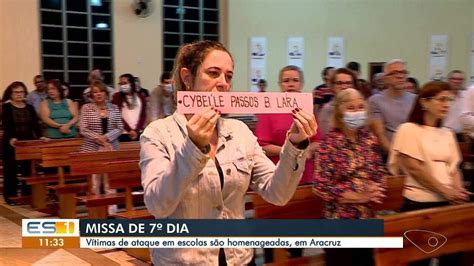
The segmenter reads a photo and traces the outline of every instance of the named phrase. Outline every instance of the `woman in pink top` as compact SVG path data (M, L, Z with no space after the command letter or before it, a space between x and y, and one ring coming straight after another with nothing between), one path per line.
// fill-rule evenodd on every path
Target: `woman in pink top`
M266 154L275 164L279 161L279 157L281 150L286 138L287 132L290 128L293 122L293 118L292 114L261 114L257 116L257 122L255 132L259 142ZM296 66L290 65L281 69L279 75L280 92L290 92L301 93L304 82L304 76L302 70ZM305 168L302 178L299 184L303 184L312 183L314 163L312 157L316 147L316 141L320 139L319 127L317 134L312 138L308 153L308 157L306 161Z

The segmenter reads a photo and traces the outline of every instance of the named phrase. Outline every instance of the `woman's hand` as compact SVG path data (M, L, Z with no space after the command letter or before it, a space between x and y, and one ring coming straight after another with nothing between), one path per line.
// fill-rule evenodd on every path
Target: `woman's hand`
M289 133L289 138L290 142L296 145L303 141L308 139L315 135L318 127L315 118L313 114L309 114L301 109L297 108L293 110L294 121L290 129Z
M108 144L108 140L106 136L102 135L98 137L95 140L95 142L103 146L106 146L104 145Z
M63 134L67 134L71 133L70 126L71 125L64 124L59 127L59 131Z
M367 194L369 201L376 203L381 204L383 199L386 197L385 190L386 189L382 187L378 184L372 181L371 180L367 188Z
M461 204L465 202L469 201L469 196L474 194L473 193L466 190L465 188L461 187L454 187L452 188L447 188L445 192L443 194L444 197L448 199L448 201L452 204Z
M199 113L194 114L188 121L187 125L187 129L189 137L194 144L200 149L201 149L210 144L210 141L218 120L220 116L220 112L213 107L210 107Z
M129 137L133 140L135 140L136 139L138 135L136 131L132 130L130 131L129 132Z
M9 144L13 147L15 147L15 145L17 141L17 139L16 138L12 138L9 140Z

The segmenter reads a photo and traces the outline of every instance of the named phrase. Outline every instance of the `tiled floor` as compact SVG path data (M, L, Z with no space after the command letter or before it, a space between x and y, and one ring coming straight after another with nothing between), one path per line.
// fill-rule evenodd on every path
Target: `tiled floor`
M35 218L48 217L44 214L33 210L28 206L8 206L0 199L0 265L66 265L70 266L95 265L149 265L149 264L129 256L126 252L116 249L98 249L94 250L90 249L21 249L21 219L26 218ZM56 218L50 216L49 218Z

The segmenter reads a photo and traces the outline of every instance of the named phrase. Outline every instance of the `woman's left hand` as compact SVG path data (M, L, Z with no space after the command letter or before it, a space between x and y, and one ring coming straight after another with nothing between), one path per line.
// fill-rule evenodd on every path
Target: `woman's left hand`
M307 140L315 135L318 127L316 120L313 114L309 114L300 108L293 109L293 116L294 120L292 125L290 129L289 139L292 143L296 145L303 141Z

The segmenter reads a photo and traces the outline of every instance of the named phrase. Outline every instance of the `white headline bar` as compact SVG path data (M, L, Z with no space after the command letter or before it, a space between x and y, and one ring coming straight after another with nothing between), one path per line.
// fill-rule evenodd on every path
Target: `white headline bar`
M403 248L403 237L178 237L82 237L81 236L80 241L81 248Z

